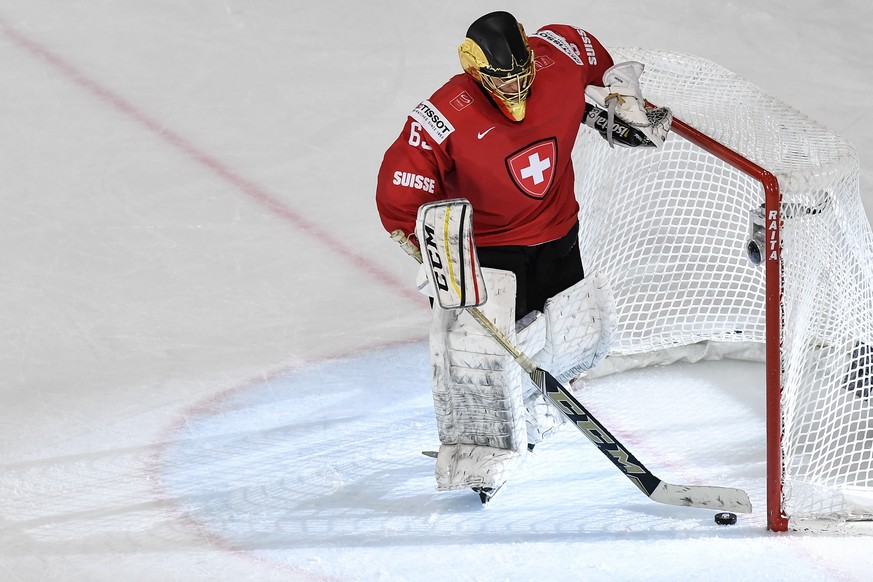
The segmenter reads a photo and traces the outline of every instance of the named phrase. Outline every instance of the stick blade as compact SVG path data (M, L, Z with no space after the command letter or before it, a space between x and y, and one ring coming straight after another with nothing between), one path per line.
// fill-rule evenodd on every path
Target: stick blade
M743 513L751 513L753 508L746 492L740 489L712 486L689 486L677 485L661 482L656 489L649 497L654 501L670 505L703 508Z

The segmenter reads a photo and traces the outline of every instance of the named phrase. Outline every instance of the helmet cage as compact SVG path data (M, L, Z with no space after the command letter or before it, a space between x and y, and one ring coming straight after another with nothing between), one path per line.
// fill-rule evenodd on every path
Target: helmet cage
M526 70L517 74L511 74L504 76L498 76L487 73L483 70L480 70L481 83L489 92L508 104L512 104L523 103L529 95L535 72L533 67L530 67Z
M459 56L463 69L478 82L496 99L497 103L507 116L517 121L524 119L525 105L535 76L534 55L527 42L527 37L520 22L518 26L528 56L524 62L520 62L513 56L510 68L500 68L489 62L481 47L472 39L466 38L459 48Z

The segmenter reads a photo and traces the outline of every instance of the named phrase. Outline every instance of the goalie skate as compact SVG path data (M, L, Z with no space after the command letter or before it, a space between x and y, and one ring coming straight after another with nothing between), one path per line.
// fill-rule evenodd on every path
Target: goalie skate
M487 487L475 487L471 489L478 494L482 505L486 505L502 488L504 486L500 486L495 488Z

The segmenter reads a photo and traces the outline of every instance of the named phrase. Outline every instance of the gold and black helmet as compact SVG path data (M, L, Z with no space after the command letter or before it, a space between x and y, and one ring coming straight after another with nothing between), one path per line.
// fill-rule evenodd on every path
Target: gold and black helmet
M523 27L510 13L499 11L482 16L470 25L464 41L459 47L459 56L463 69L485 88L494 97L497 104L507 117L515 121L521 121L525 115L525 106L535 74L534 58Z

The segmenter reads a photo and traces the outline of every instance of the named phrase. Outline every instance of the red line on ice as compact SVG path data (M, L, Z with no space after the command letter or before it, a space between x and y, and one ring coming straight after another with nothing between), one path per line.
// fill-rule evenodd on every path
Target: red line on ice
M23 35L0 18L0 25L5 35L17 45L43 61L78 85L114 108L190 158L194 160L271 212L307 235L318 243L325 246L397 293L418 304L424 305L422 296L411 288L411 282L402 281L384 269L376 262L346 245L328 231L285 205L282 201L216 158L208 154L178 133L158 122L121 96L92 79L54 52Z

